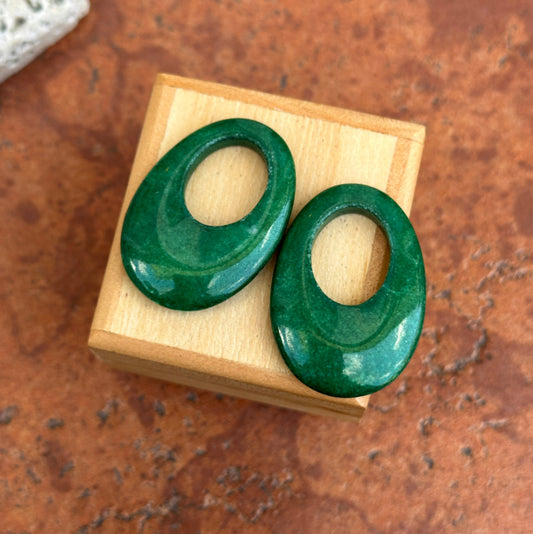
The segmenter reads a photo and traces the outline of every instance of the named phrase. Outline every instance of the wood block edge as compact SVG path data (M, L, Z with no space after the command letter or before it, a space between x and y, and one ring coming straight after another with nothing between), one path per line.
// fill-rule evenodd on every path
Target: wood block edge
M362 129L406 139L420 144L424 143L426 129L424 125L375 115L317 103L300 100L294 98L278 95L212 82L189 78L163 73L158 73L155 84L164 86L196 91L206 94L221 96L279 110L314 118L318 118L343 124Z
M261 369L196 353L183 352L182 362L177 362L177 350L173 347L169 347L123 337L106 331L90 330L89 347L98 358L115 368L180 384L232 395L259 402L321 415L340 417L349 420L359 420L365 412L370 396L351 399L339 399L320 394L309 389L295 378L265 372Z

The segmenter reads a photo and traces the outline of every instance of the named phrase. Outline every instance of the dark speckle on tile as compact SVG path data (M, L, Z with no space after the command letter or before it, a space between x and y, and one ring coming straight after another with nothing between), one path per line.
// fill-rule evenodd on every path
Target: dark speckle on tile
M18 409L16 405L10 405L0 410L0 425L8 425L12 421L16 414Z
M379 455L381 451L378 449L371 449L367 454L367 456L369 460L373 460Z
M191 391L187 393L186 397L187 401L194 402L195 402L198 400L198 396L196 392Z
M120 485L124 484L123 483L122 475L117 467L114 467L113 470L113 474L116 482Z
M154 408L157 414L161 416L164 416L166 413L165 405L160 401L159 400L155 400L154 403Z
M427 436L429 432L428 428L432 425L433 425L434 421L432 416L431 416L420 419L418 423L418 429L422 436Z
M431 457L426 454L424 454L422 458L425 464L427 465L428 469L432 469L434 466L434 461Z
M109 417L112 412L117 410L118 405L115 399L112 399L105 404L104 408L100 409L95 412L97 416L100 420L102 424L106 423Z
M74 463L73 461L69 461L61 468L59 477L61 478L74 469Z
M467 446L463 446L460 450L461 454L468 457L472 457L473 456L473 452L471 447Z
M54 417L49 419L46 424L47 427L52 430L55 429L60 428L64 426L64 422L63 419Z
M41 478L37 475L31 467L26 468L26 472L29 477L32 481L33 483L38 484L42 482Z

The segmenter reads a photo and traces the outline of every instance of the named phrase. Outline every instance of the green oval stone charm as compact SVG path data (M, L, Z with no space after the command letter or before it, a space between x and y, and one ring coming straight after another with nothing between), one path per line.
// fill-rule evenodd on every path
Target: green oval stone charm
M180 310L198 310L208 308L228 298L249 283L270 258L282 236L292 209L295 189L295 170L292 156L286 143L274 130L259 122L246 119L228 119L211 124L194 132L176 145L158 161L139 187L130 204L123 223L121 242L122 260L127 273L139 290L152 300L168 308ZM201 161L218 149L236 145L251 148L263 156L268 170L268 180L265 192L253 210L236 223L220 226L208 226L194 219L186 207L184 196L187 181Z
M301 381L316 391L336 397L354 397L369 394L383 388L398 376L410 360L420 336L425 310L425 275L422 254L417 238L408 218L394 200L380 191L368 186L353 184L343 184L324 191L307 204L292 224L283 242L276 266L271 293L271 320L276 341L287 365ZM311 261L312 245L320 230L335 217L347 213L357 213L366 215L382 228L389 241L391 254L388 272L385 281L375 295L360 305L349 306L336 303L323 293L313 275Z

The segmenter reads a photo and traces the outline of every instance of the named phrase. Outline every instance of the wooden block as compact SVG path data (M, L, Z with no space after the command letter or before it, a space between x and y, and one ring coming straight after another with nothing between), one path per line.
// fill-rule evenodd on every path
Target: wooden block
M157 77L126 193L90 334L89 346L98 357L115 367L179 383L318 414L332 415L348 419L360 419L366 408L369 398L339 399L317 393L302 384L290 373L277 349L269 319L269 295L275 257L247 287L228 300L212 308L196 312L180 312L166 309L149 300L136 289L125 273L120 256L120 235L123 217L134 192L156 161L180 140L197 129L214 121L234 117L252 118L269 125L285 139L295 160L297 182L293 218L308 201L321 191L335 184L351 182L371 185L387 192L409 213L413 197L425 134L423 126L237 88L161 74ZM313 269L318 283L329 296L344 303L361 302L374 293L383 279L388 264L386 240L373 223L363 216L345 215L329 223L318 237L313 248ZM267 181L266 169L260 157L248 148L229 147L210 155L193 174L186 191L186 203L194 216L206 224L224 224L238 219L251 210L260 197Z

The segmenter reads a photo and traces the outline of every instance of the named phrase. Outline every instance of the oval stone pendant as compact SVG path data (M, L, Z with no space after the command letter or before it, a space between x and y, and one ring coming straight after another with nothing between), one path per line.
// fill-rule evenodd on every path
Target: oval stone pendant
M210 307L228 298L249 283L270 258L281 238L293 206L295 187L295 170L292 155L284 140L272 129L256 121L245 119L228 119L211 124L194 132L176 145L159 160L140 185L129 206L123 224L121 239L121 251L123 263L129 277L141 292L160 305L176 310L198 310ZM186 207L184 196L187 181L201 161L218 149L236 145L252 148L264 158L268 172L268 180L265 192L253 210L237 222L221 226L208 226L194 219Z
M324 191L308 203L293 222L283 242L276 266L271 293L271 320L274 334L281 353L290 370L304 383L316 391L336 397L355 397L372 393L386 386L398 376L410 360L420 336L425 310L425 275L422 254L417 238L408 218L394 200L375 188L354 184L343 184ZM319 231L335 217L347 213L359 213L367 216L380 226L388 239L390 247L390 263L385 281L375 295L360 305L350 306L337 303L323 293L313 275L311 261L312 245Z

